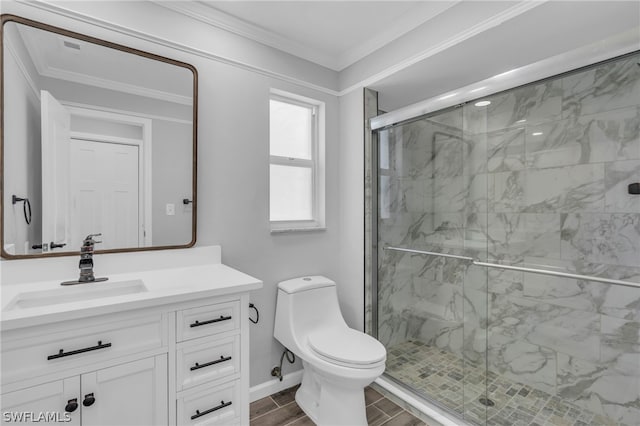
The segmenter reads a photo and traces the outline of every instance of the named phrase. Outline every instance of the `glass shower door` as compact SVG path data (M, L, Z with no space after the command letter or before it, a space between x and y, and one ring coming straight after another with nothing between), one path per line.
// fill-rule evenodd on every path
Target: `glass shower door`
M479 401L486 396L486 362L487 280L486 270L472 265L473 258L486 259L486 205L487 183L485 167L486 157L476 136L464 131L463 108L456 108L380 130L377 135L377 205L377 319L378 339L388 348L387 376L445 409L478 424L486 423L486 406Z

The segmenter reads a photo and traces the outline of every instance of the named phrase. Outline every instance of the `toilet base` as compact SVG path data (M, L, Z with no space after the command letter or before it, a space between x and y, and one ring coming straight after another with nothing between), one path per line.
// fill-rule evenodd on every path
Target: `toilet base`
M311 366L303 362L304 369L302 383L295 396L296 402L310 419L319 426L367 426L364 389L370 382L348 380L340 381L328 380L315 372Z

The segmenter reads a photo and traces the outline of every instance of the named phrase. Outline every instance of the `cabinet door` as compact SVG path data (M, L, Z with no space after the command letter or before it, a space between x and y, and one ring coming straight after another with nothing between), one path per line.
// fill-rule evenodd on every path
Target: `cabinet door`
M81 376L82 426L89 426L103 425L107 426L118 425L168 425L168 405L167 362L166 355L156 356L100 370Z
M1 424L37 424L62 422L66 425L79 426L81 409L80 394L80 376L56 381L13 392L2 394L2 413Z

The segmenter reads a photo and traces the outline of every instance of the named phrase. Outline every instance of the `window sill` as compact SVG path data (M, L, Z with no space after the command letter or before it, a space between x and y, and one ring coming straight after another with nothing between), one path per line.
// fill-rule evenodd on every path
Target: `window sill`
M273 235L274 234L298 233L303 232L301 233L308 232L324 232L328 228L324 227L297 227L283 228L279 228L271 229L270 233Z

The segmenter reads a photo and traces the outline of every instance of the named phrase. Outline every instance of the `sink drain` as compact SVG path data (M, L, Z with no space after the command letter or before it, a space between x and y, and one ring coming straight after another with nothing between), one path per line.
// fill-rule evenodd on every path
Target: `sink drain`
M495 406L495 402L488 398L482 397L480 399L479 397L479 402L485 406L490 407L491 407Z

